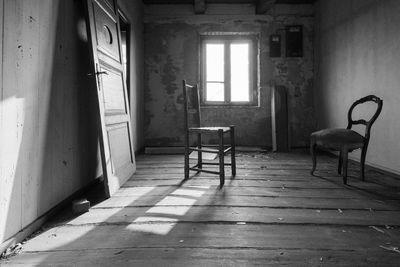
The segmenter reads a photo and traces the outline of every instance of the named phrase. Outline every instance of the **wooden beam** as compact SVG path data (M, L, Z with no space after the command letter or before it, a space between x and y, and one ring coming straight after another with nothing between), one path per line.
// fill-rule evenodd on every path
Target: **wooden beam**
M264 14L268 12L274 5L276 2L276 0L259 0L257 1L256 10L256 14Z
M197 14L204 14L206 9L206 7L205 0L194 0L194 13Z

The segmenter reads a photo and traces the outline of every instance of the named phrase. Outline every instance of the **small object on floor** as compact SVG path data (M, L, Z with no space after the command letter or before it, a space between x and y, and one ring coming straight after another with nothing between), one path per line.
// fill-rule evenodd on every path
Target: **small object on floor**
M18 254L22 249L23 247L21 243L19 243L15 245L6 249L0 256L0 259L7 259Z
M73 200L72 207L72 212L75 214L79 214L84 213L88 211L90 207L90 202L86 199L79 199L74 201Z

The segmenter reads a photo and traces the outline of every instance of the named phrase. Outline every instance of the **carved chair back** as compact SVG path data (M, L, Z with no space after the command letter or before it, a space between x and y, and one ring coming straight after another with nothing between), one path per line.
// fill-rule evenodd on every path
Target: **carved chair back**
M365 125L365 135L364 137L366 142L368 143L370 136L370 130L372 125L375 121L381 112L383 104L383 100L378 97L374 95L369 95L367 96L362 98L354 102L351 106L348 112L348 122L347 129L351 129L353 125L356 125L360 124ZM366 103L367 102L375 102L377 105L375 113L373 115L368 121L363 119L357 120L353 120L352 118L352 114L355 107L360 104Z

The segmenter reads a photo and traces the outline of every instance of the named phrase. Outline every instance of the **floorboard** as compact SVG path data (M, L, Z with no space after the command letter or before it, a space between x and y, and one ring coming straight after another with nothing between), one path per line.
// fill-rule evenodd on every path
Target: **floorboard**
M0 265L13 266L212 266L397 266L400 261L400 189L396 185L390 186L384 182L397 179L375 171L367 170L365 183L359 180L358 166L351 162L349 173L349 185L343 185L341 177L336 174L336 159L325 155L319 156L316 177L309 174L311 163L308 153L297 152L293 153L240 153L237 158L238 169L236 177L232 178L227 168L226 185L218 190L219 181L216 175L198 174L183 183L183 157L179 155L138 155L137 160L137 173L112 197L94 204L88 212L78 216L72 216L67 212L55 218L40 232L31 237L17 255L0 261Z

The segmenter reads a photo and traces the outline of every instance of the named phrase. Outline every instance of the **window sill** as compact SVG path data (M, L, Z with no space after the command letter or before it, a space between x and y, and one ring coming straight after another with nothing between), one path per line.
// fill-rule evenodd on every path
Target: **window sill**
M259 105L253 104L201 104L200 108L211 109L259 109L260 107Z

